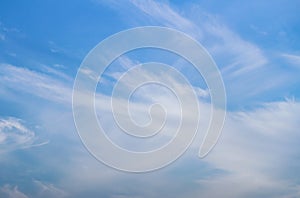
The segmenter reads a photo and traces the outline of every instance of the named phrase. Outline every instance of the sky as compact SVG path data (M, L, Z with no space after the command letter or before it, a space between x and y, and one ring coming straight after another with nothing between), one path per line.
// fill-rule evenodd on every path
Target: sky
M0 5L0 197L9 198L46 197L109 197L114 198L137 197L205 197L256 198L260 197L291 198L300 197L300 101L300 21L299 12L300 2L296 0L286 1L281 0L267 1L208 0L172 1L135 0L127 1L107 0L41 1L33 0L29 1L3 0ZM86 55L99 43L110 36L124 30L142 26L154 26L167 27L183 32L202 44L214 60L223 79L227 98L226 118L221 135L214 149L204 158L198 158L199 147L204 137L211 113L210 92L203 77L197 73L191 64L181 57L168 51L148 48L131 51L117 58L106 70L96 88L96 113L109 138L122 147L131 150L145 151L157 148L170 141L178 126L180 110L176 97L168 90L154 85L140 87L132 97L131 105L133 118L140 124L146 124L149 120L148 107L155 103L163 104L170 117L166 122L165 133L153 139L135 139L123 133L116 123L109 103L114 86L123 73L139 64L154 61L170 65L184 75L195 91L199 105L200 116L198 132L194 140L186 152L171 164L158 170L144 173L132 173L111 168L95 159L84 146L78 134L74 123L72 107L72 97L73 85L77 72ZM128 80L126 86L130 87L135 80L152 78L156 75L148 71L134 70L132 81ZM168 80L180 90L185 90L184 86L175 80Z

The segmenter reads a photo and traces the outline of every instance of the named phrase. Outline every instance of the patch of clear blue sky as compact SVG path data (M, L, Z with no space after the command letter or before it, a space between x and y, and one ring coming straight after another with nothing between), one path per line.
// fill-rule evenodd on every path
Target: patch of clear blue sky
M0 20L5 27L10 28L16 28L18 32L8 32L7 40L0 45L3 52L7 52L7 54L3 53L1 57L2 61L9 61L18 65L30 67L34 67L34 61L51 66L54 64L62 64L67 65L68 70L73 74L76 72L77 68L85 54L100 41L106 37L125 28L120 22L120 20L116 14L112 14L110 10L106 8L101 8L101 5L96 5L89 1L67 1L63 2L59 1L32 1L28 2L22 1L6 1L1 5L0 12ZM12 58L8 53L15 53L16 57Z

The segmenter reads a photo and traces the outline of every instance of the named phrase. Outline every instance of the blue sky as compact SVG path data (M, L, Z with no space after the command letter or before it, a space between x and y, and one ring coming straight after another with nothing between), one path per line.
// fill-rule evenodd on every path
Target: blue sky
M298 10L300 2L295 0L255 1L248 2L233 0L220 2L215 0L167 1L106 1L102 0L80 1L7 1L0 2L0 179L0 197L185 197L268 197L300 197L299 163L300 155L299 139L300 87L300 19ZM97 88L99 98L97 108L105 129L109 132L108 136L120 145L147 150L162 144L166 140L140 142L127 137L118 130L107 104L112 87L121 74L134 65L144 62L153 61L162 62L173 66L184 74L197 91L202 115L200 122L199 134L185 154L169 166L154 172L138 174L117 171L99 162L90 155L81 142L75 127L72 114L72 88L76 73L83 59L92 48L105 38L120 31L138 26L160 26L173 28L189 35L201 43L211 55L220 69L226 89L227 97L227 116L221 138L212 152L202 160L197 157L198 148L203 136L208 119L210 106L209 93L204 81L185 60L168 52L150 49L145 49L128 53L118 59L107 69L102 85ZM172 97L163 90L156 90L151 87L147 87L139 92L134 99L138 117L143 114L139 109L156 100L163 101L172 108L175 103ZM170 133L174 132L174 126L172 121L168 129Z

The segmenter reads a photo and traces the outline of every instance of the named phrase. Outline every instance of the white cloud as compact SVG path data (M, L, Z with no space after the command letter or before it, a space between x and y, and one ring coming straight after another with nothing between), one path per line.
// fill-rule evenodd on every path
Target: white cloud
M225 62L227 62L226 69L231 71L233 75L244 74L250 70L254 70L267 64L268 60L261 49L251 42L244 40L236 33L229 28L217 17L203 12L201 9L194 5L192 13L198 12L195 17L191 18L185 17L183 12L175 11L172 7L165 3L149 0L145 1L133 0L131 2L140 10L151 17L155 19L163 25L180 30L194 37L198 40L203 42L210 52L217 58L226 57Z
M34 187L30 190L33 190L30 195L19 190L18 186L13 186L9 184L7 184L3 185L0 189L0 196L4 196L8 198L27 198L31 197L42 198L51 198L55 197L60 198L67 197L68 193L63 190L58 188L52 184L42 182L34 179L32 184L30 180L27 184L29 185L33 184Z
M126 121L131 118L136 123L143 125L151 121L152 125L148 129L152 131L157 131L151 129L158 129L163 126L163 132L154 139L150 139L142 144L138 139L134 139L124 134L116 124L116 122L112 116L110 97L100 94L96 94L96 104L97 112L105 130L111 138L124 146L133 149L137 147L142 150L147 150L147 148L153 148L170 139L178 129L179 121L181 115L180 104L173 92L162 85L154 84L147 84L149 85L139 87L132 95L129 104L126 98L126 93L134 90L139 86L135 86L137 83L149 80L149 82L160 82L165 84L174 90L179 98L183 95L187 95L189 87L181 81L177 82L178 77L171 72L162 71L158 70L154 71L150 71L146 68L141 67L131 70L125 80L124 78L121 83L121 88L113 100L116 108L115 114L119 116L121 123L127 123L126 128L132 126ZM193 115L194 115L198 107L193 105L191 97L189 100L190 104L183 104L187 107L192 110L183 117L191 121L195 119ZM155 112L152 116L150 113L150 107L154 104L161 104L167 114ZM206 91L196 87L191 87L196 92L195 96L202 98L207 96ZM80 99L80 105L86 105L87 103L86 95L82 92ZM124 107L129 105L129 114L123 111L123 108L119 109L116 107ZM111 75L117 79L119 78L119 73L112 73ZM210 104L204 104L208 106L207 109L208 113L210 110ZM163 124L159 121L166 119ZM197 129L191 129L188 131L194 131ZM166 75L167 72L170 75Z
M237 75L244 74L248 72L259 68L267 64L268 60L265 56L263 52L259 47L252 43L248 41L242 39L238 34L231 30L224 24L222 24L216 17L206 14L208 21L204 22L203 27L207 33L207 37L211 37L212 42L208 45L210 52L217 56L227 56L225 60L229 64L222 70L229 71L231 75Z
M3 186L0 189L1 194L4 194L2 195L8 198L29 198L29 197L25 195L25 194L20 191L19 192L18 186L13 187L7 184Z
M66 66L62 64L54 64L53 66L56 68L62 69L66 69Z
M125 69L128 69L139 64L140 64L140 62L135 60L133 60L128 57L124 55L122 56L117 59L119 64Z
M287 163L298 164L297 159L292 157L300 155L297 149L299 142L300 135L297 130L300 126L299 123L300 103L290 100L280 102L268 103L251 111L229 112L222 136L212 153L203 159L197 159L203 161L215 169L220 170L225 173L208 175L206 179L201 178L202 176L194 182L198 185L199 191L196 187L186 191L187 197L199 197L199 196L216 198L221 196L237 198L242 197L259 197L263 196L282 197L296 197L299 192L299 188L296 182L291 178L279 174L284 171L288 171ZM120 176L112 170L110 174L93 174L87 177L87 174L76 174L70 173L70 180L87 180L91 179L92 184L109 180L110 185L114 186L122 177L129 178L125 175ZM201 117L199 136L194 142L192 148L198 151L204 129L203 125L207 124L209 120L209 105L200 102L200 113ZM177 105L167 95L153 91L150 89L140 94L150 99L152 98L144 95L153 93L152 97L167 101L173 108ZM110 131L116 134L117 130L113 129L114 119L102 119L102 123L107 126L111 126ZM174 181L163 186L167 189L172 189L173 186L184 181ZM87 163L87 171L97 172L97 166ZM157 189L154 181L146 179L141 181L147 181L150 189ZM123 146L129 144L128 139L121 138L123 142L116 143ZM141 118L143 114L142 107L135 106L134 108L141 108L141 111L137 112L137 117ZM101 111L106 107L103 100L98 100L104 103L98 106ZM161 174L160 177L162 182L167 180L168 176ZM173 122L173 126L167 129L174 132L176 126ZM140 148L144 149L147 148L147 144L143 144ZM143 190L145 197L152 196ZM117 137L112 137L113 141L121 137L121 135ZM138 190L132 190L138 194ZM123 188L121 192L126 192ZM142 102L141 106L146 105ZM91 167L96 169L92 171ZM72 177L76 175L76 179Z
M9 33L17 33L19 34L20 32L21 31L16 28L12 28L6 27L1 21L0 23L0 41L5 41L6 39L9 35Z
M276 172L287 168L284 160L294 160L289 158L290 154L294 152L297 154L298 136L297 130L299 126L299 104L292 102L282 102L267 105L254 111L240 112L233 112L229 114L222 137L214 151L204 161L227 173L205 179L195 180L200 185L201 189L196 196L221 197L244 197L250 194L259 193L272 193L274 189L282 194L288 194L284 197L296 197L300 188L285 178L285 179L268 169L277 168ZM133 0L133 4L146 13L167 26L174 27L202 38L204 33L212 34L209 48L216 54L231 54L230 64L222 71L237 75L262 67L268 62L262 51L255 45L244 40L237 34L221 23L210 16L208 21L203 26L184 17L165 4L148 1L144 4ZM0 81L1 85L36 95L45 99L57 102L69 103L71 99L71 88L63 82L50 76L23 68L7 65L1 65L0 72L4 77ZM73 156L78 160L75 167L63 167L69 170L67 178L70 188L78 187L82 191L81 184L85 187L92 185L96 188L101 180L103 186L108 179L110 185L106 185L107 188L114 188L120 179L119 174L113 171L99 171L98 162L92 160L88 162L81 156ZM153 93L153 98L168 101L168 105L173 106L173 102L159 92L148 89L140 95L149 97L143 93ZM45 191L53 190L59 193L62 191L55 187L37 182ZM150 181L149 189L155 189L157 184L163 181ZM204 119L207 119L206 105L202 104L204 108L200 108ZM100 99L99 109L107 110L107 105ZM284 56L297 64L298 58L290 55ZM0 135L0 141L5 141L6 135ZM9 190L19 192L17 188L8 187ZM132 63L125 60L123 65L131 65ZM106 125L112 125L112 121L108 119ZM140 178L141 183L147 179ZM172 180L168 185L173 186ZM143 114L141 109L138 115ZM205 93L199 91L200 95ZM279 167L272 167L274 164ZM138 110L139 106L135 104Z
M72 91L71 86L66 85L66 81L61 81L56 78L46 74L27 69L28 68L17 67L12 65L6 64L0 64L0 75L1 77L0 82L0 86L11 89L20 91L34 95L43 98L47 100L54 101L60 103L64 103L71 104L71 97ZM55 73L57 76L57 71L53 70L47 72ZM62 74L64 77L66 76Z
M35 197L52 198L52 197L59 198L67 197L68 195L68 193L61 189L57 187L52 184L48 183L44 183L40 181L36 180L34 180L35 185L37 185L38 189L39 189L35 196Z
M261 193L272 194L272 189L276 189L279 194L283 194L287 197L295 197L299 191L298 185L288 178L282 178L279 172L287 169L285 162L290 161L297 164L291 156L297 153L297 140L300 136L297 131L299 127L299 119L300 107L299 103L292 101L285 101L283 102L271 103L251 111L237 112L232 112L228 114L226 125L220 140L215 149L203 160L211 166L226 173L204 179L200 178L194 181L199 185L199 191L193 189L185 193L190 193L194 196L203 196L218 197L221 195L233 197L244 197L256 193ZM115 171L102 166L85 152L81 151L72 157L73 163L78 165L72 168L63 166L57 168L62 170L66 174L62 186L64 186L72 192L79 193L85 190L85 188L96 188L99 183L108 190L122 179L126 180L129 175L121 175ZM165 93L150 88L141 91L141 98L156 99L165 103L171 107L177 105ZM209 117L209 105L200 102L200 117L202 120L200 124L200 137L205 124L207 124ZM109 99L103 95L97 95L101 97L97 102L97 108L108 116L109 106ZM137 109L137 117L142 118L146 103L134 103L133 107ZM112 134L118 134L113 127L114 121L109 117L101 120L109 128ZM152 180L153 178L148 179L139 178L140 183L146 180L150 189L157 189L157 181ZM159 175L166 188L172 189L173 183L166 184L168 176L163 176ZM47 75L47 78L40 78L46 82L52 79L55 86L59 84ZM192 146L198 150L200 141L197 138ZM118 193L126 192L126 189L121 185ZM119 143L128 144L127 139L121 139ZM131 190L136 193L143 194L141 190ZM232 185L237 186L234 189L228 190ZM141 148L146 148L150 145L142 145ZM149 76L139 76L142 78L149 78ZM25 74L33 75L25 70ZM168 130L173 131L172 125ZM151 193L144 193L151 197ZM274 173L269 169L275 169ZM28 79L24 74L23 78ZM31 84L34 89L35 84ZM63 87L68 87L64 83ZM177 112L173 112L175 117ZM40 93L34 93L40 96ZM0 137L3 141L4 137ZM275 163L276 167L272 167ZM218 191L214 190L217 187ZM81 186L83 182L85 185Z
M50 52L55 53L62 53L66 52L66 50L58 46L55 42L51 41L49 41L48 44L49 44L49 48Z
M72 80L72 78L66 74L58 70L48 66L41 64L39 65L39 69L48 74L50 74L54 76L67 81L67 82L71 82ZM52 65L56 68L60 69L64 69L65 66L63 65L57 64Z
M175 11L168 5L164 3L159 2L150 0L143 1L137 0L131 0L131 3L146 14L152 17L160 23L168 27L172 27L179 30L183 31L197 38L201 38L202 32L200 28L191 21L183 16L179 14Z
M285 58L288 62L292 64L298 68L300 68L300 57L299 55L289 54L281 54L281 56Z
M88 68L83 68L79 71L82 73L87 76L94 81L97 81L98 80L98 76L94 73L96 72L94 72Z
M132 20L137 19L133 22L129 20L129 23L148 25L162 25L182 31L200 41L213 57L221 71L227 90L228 96L234 99L228 100L235 104L250 99L255 98L261 94L272 90L276 87L286 85L286 76L281 74L281 78L277 78L276 64L271 65L268 55L259 45L242 37L238 32L231 28L223 21L221 16L216 15L204 12L202 8L193 3L188 4L184 4L184 9L177 7L169 2L148 0L146 1L132 0L130 4L122 2L122 3L114 1L110 4L107 2L99 1L107 4L122 13L125 10L135 16ZM189 79L195 79L200 77L194 73L189 73ZM184 70L186 65L179 66ZM145 19L141 22L140 18Z
M10 117L6 119L0 119L0 152L4 152L8 150L20 148L24 148L32 145L32 144L36 138L34 132L29 129L22 123L23 121L19 119L11 117Z
M227 197L268 196L277 197L297 197L293 194L299 193L299 189L296 188L297 184L290 178L281 176L281 172L294 170L288 170L287 162L294 164L300 163L292 156L298 156L299 152L294 148L298 148L300 135L298 128L300 127L299 123L300 104L292 101L269 103L258 109L246 112L229 112L222 136L213 152L208 155L204 160L214 167L225 172L224 174L218 174L207 179L201 179L197 181L201 187L201 191L197 194L213 198L222 196ZM218 188L218 191L213 190Z
M252 24L251 26L250 24L250 28L258 34L265 36L269 35L268 34L268 32L263 30L260 28Z
M277 198L290 197L296 198L300 192L299 186L296 179L298 176L299 162L297 158L300 152L298 151L300 135L299 130L299 123L300 103L293 101L284 101L280 102L268 103L251 111L229 112L224 130L220 140L212 152L204 159L197 159L197 154L203 133L203 124L207 124L208 118L209 107L202 103L200 107L202 118L200 125L199 137L195 140L182 165L177 160L170 167L152 173L140 175L132 175L116 171L98 163L82 151L72 157L72 168L64 167L67 173L62 184L75 193L80 193L88 188L95 189L100 185L101 191L128 194L132 196L154 197L158 195L154 192L164 189L160 192L160 196L166 196L174 191L174 187L187 185L179 169L185 170L191 168L190 172L184 176L189 183L194 178L194 184L186 188L182 188L181 194L174 195L174 197L209 197L213 198L224 197L230 197L234 198L245 197L273 197ZM210 169L218 170L218 173L207 172L193 167L194 160L199 161L199 164L204 164L209 165ZM103 120L105 125L110 126L114 125L114 121L110 119ZM147 185L147 189L129 188L140 184ZM295 169L289 171L289 165L293 165ZM286 171L293 174L287 176L283 173ZM175 105L169 99L170 105ZM114 133L119 133L115 130L110 130ZM191 173L193 175L192 179L189 178ZM128 186L122 182L127 181ZM174 131L174 127L168 129ZM71 183L71 181L82 181ZM143 145L144 149L148 145ZM118 186L117 190L114 186ZM175 171L178 175L174 174Z

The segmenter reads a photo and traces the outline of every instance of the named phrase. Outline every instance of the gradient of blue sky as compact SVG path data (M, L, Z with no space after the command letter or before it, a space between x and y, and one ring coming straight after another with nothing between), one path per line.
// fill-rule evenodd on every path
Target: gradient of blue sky
M106 1L102 0L82 1L6 1L0 2L0 173L0 197L249 197L300 197L299 167L300 151L299 143L300 85L300 19L298 10L300 2L295 0L255 1L248 2L233 0L220 2L215 0L169 1ZM80 63L87 53L100 41L121 30L144 25L155 25L171 27L189 34L203 44L215 60L223 76L228 98L228 114L221 139L213 151L205 158L200 160L196 155L202 136L197 137L186 154L170 166L155 172L140 174L132 174L116 171L98 162L85 150L76 132L72 118L71 99L73 81ZM207 113L208 109L206 87L200 77L180 58L159 52L145 51L128 54L113 64L107 72L107 88L98 90L102 96L109 93L111 84L120 73L135 63L154 60L170 64L182 71L199 90L199 97L202 112ZM114 136L115 128L111 116L103 118L107 128L118 143L128 144L127 139ZM164 99L168 99L168 95L153 91L153 98L160 96ZM108 113L105 104L99 104L99 111ZM201 122L205 123L205 117Z

